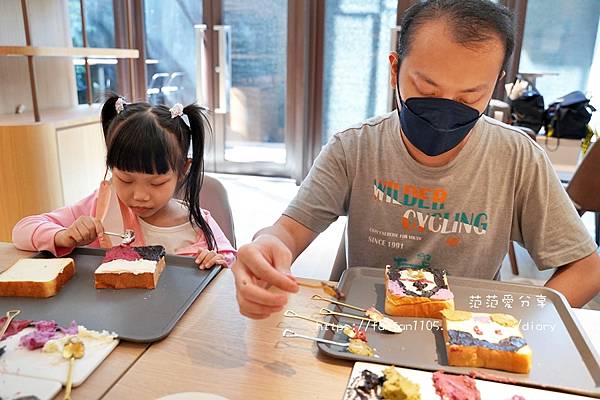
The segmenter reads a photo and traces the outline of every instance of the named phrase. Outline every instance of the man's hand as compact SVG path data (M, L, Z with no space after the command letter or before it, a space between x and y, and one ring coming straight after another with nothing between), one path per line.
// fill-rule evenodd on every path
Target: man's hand
M272 285L286 292L295 293L300 289L291 274L290 269L292 261L292 254L288 247L276 236L269 234L261 234L252 243L239 247L237 259L231 268L234 274L236 287L236 295L241 314L254 319L264 319L276 312L280 312L287 303L287 295L270 292L266 289Z

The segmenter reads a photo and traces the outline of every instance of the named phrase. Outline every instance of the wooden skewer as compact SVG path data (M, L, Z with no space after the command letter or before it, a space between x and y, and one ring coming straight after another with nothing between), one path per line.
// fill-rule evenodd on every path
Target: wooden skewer
M311 288L318 288L322 289L329 295L339 300L343 300L345 298L345 294L336 287L325 282L321 282L320 284L315 284L298 281L295 282L300 286Z
M315 284L299 281L297 279L296 283L300 286L310 288L316 288L321 289L322 287L322 285L320 284Z

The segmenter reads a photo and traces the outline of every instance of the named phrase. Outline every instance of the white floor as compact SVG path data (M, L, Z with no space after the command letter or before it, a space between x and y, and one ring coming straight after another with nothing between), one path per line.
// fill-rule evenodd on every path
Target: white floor
M260 229L273 223L278 218L295 195L298 189L293 180L239 175L211 174L219 179L227 189L235 223L237 246L250 242L254 234ZM346 218L342 217L321 234L294 263L292 270L296 276L324 280L329 278L331 270L344 228ZM539 271L525 249L515 245L516 254L519 268L519 276L512 275L508 256L504 260L501 271L502 280L511 282L541 285L551 277L552 271ZM584 215L583 219L592 236L594 233L594 219L592 214ZM591 302L588 307L600 310L600 296L597 296L595 301Z

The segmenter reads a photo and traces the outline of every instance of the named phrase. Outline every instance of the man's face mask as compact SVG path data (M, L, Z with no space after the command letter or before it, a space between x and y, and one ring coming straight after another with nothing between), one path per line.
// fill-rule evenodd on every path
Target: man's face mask
M422 152L429 156L436 156L446 152L457 146L467 135L476 123L481 115L478 110L450 99L421 97L417 98L410 98L405 101L401 98L399 87L399 72L396 81L397 96L401 104L397 109L400 119L402 130L409 141Z

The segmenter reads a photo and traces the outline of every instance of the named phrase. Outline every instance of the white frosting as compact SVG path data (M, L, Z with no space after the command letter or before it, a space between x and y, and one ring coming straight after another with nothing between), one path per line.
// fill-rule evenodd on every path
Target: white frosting
M138 260L131 261L127 260L115 260L102 264L97 268L95 272L96 274L103 273L132 273L136 275L144 273L154 273L158 262L150 260L142 259Z
M482 322L475 319L489 317L489 314L481 313L472 313L473 318L465 321L457 321L447 320L447 325L449 330L456 330L470 333L474 338L488 341L491 343L497 343L510 336L523 337L523 336L518 325L514 327L509 327L501 325L489 319L489 322ZM477 326L482 333L481 335L475 332L475 326ZM499 330L500 334L495 333Z
M0 282L49 282L57 278L57 277L64 269L73 260L69 258L58 258L54 259L22 259L17 262L7 270L0 275Z
M435 278L431 272L427 271L417 271L422 274L423 274L427 283L426 287L422 290L418 290L414 285L414 277L412 274L416 272L413 270L400 270L400 279L404 285L407 290L417 294L421 294L426 291L429 291L436 287Z
M94 344L101 344L109 342L117 338L117 333L110 333L104 330L100 332L99 331L89 330L80 324L78 327L78 333L75 335L66 335L58 339L54 339L49 341L43 346L42 351L46 353L51 353L55 352L60 353L63 351L64 346L71 337L77 337L80 339L85 341L86 348L89 348L90 341L98 342Z

